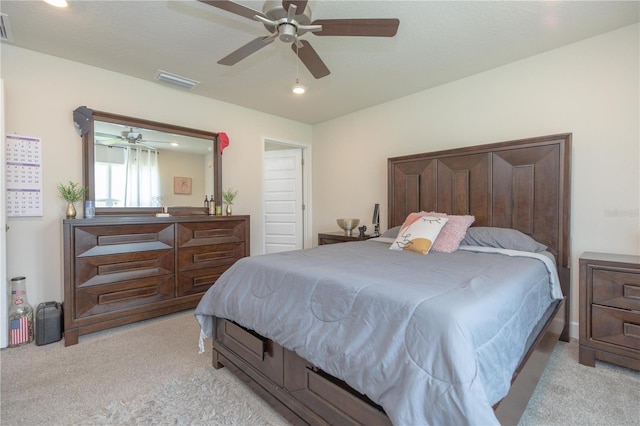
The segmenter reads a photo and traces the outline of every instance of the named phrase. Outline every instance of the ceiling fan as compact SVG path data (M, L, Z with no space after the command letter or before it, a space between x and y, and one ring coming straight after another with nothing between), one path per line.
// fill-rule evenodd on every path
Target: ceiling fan
M104 145L138 145L150 149L155 150L156 148L146 143L172 143L165 141L153 141L144 139L142 133L131 128L128 130L122 131L120 136L107 133L95 132L96 141Z
M308 41L298 39L306 33L310 32L318 36L351 36L392 37L396 35L399 24L399 20L395 18L381 19L329 19L311 20L311 11L306 0L268 0L264 2L263 13L230 0L197 0L204 3L250 19L260 21L271 34L266 36L257 38L218 61L219 64L231 66L273 42L277 38L286 43L291 43L292 49L307 68L316 79L327 76L330 71Z

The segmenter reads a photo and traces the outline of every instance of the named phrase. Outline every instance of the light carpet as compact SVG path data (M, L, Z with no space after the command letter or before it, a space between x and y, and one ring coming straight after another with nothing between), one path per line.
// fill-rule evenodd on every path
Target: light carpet
M4 425L60 424L95 425L250 425L279 426L289 424L243 383L225 369L215 370L211 364L211 349L208 341L205 354L198 354L197 344L199 329L192 310L81 337L79 344L65 348L62 341L43 346L32 344L17 348L9 348L1 350L0 422ZM582 366L577 361L577 343L558 343L547 368L520 422L522 426L545 425L619 425L640 426L640 372L598 362L596 368Z
M91 424L142 424L159 425L164 424L177 425L266 426L288 425L289 423L272 410L267 404L260 400L226 371L214 372L210 371L196 377L180 380L172 380L161 389L136 400L113 402L88 419Z

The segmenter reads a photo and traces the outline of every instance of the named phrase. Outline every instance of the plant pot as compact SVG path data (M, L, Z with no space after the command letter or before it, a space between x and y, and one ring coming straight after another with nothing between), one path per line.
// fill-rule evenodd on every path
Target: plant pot
M231 215L232 213L232 206L231 204L227 204L226 211L226 215Z
M75 218L77 213L76 210L76 209L73 203L68 203L68 204L65 214L66 212L66 218L69 219L73 219Z

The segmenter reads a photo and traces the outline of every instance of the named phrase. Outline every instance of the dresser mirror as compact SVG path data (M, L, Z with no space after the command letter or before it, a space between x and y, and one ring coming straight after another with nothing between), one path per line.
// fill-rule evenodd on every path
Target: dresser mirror
M221 157L218 134L209 132L141 119L92 110L89 129L83 136L84 185L88 190L86 199L94 202L96 214L110 215L157 213L164 207L174 214L204 214L204 199L213 197L216 201L221 200Z

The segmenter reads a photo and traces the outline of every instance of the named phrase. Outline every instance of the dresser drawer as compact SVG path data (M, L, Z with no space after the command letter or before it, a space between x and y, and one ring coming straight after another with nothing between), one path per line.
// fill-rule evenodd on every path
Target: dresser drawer
M630 311L594 305L592 307L592 325L591 336L593 340L614 344L634 349L640 351L640 312L632 312Z
M593 294L592 299L592 303L605 306L624 309L640 311L640 273L627 272L622 270L611 269L602 269L594 268L592 271L592 290Z
M77 289L75 297L75 317L79 319L102 314L117 313L116 316L123 311L131 309L174 298L175 286L175 275L156 276L104 285L89 286Z
M203 245L199 245L187 247L181 247L178 251L178 269L181 271L187 271L208 268L229 267L239 259L244 257L246 249L244 241L219 244Z
M175 266L175 250L152 250L151 251L129 252L121 252L97 256L77 257L75 265L74 283L76 288L81 288L134 280L145 277L173 274Z
M173 249L175 224L155 223L153 224L77 226L73 229L74 251L76 256L81 257L107 255L121 253L134 253L157 250Z
M182 223L178 225L178 247L185 248L206 245L212 245L230 243L241 243L247 241L248 236L245 230L246 224L246 220L230 220L217 223L213 227L210 222L204 222Z
M216 266L218 267L196 269L194 270L184 270L179 272L178 277L178 296L186 296L186 295L202 293L206 292L229 267L229 265Z

